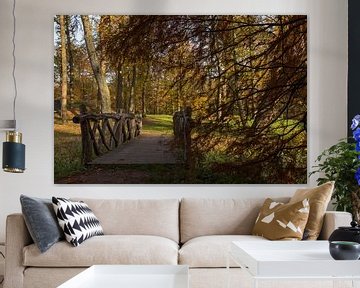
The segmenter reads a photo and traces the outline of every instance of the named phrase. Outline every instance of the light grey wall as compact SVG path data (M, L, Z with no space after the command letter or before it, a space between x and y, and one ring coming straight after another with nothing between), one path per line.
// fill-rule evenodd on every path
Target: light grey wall
M347 61L347 1L331 0L163 0L76 0L18 0L17 13L17 76L19 92L18 105L18 116L19 128L24 134L24 141L27 146L27 171L22 176L0 172L0 242L4 240L6 215L10 213L20 211L19 198L20 193L41 197L49 197L53 195L68 197L76 196L92 198L166 198L189 197L245 197L286 196L291 195L298 186L294 185L171 185L53 185L53 15L58 14L94 13L107 14L308 14L308 59L309 68L308 79L309 143L309 167L314 164L314 160L320 151L346 135L346 110L347 100L346 83ZM11 0L0 0L0 119L10 119L13 90L11 76ZM0 133L0 140L4 139L4 134ZM314 185L313 179L307 185Z

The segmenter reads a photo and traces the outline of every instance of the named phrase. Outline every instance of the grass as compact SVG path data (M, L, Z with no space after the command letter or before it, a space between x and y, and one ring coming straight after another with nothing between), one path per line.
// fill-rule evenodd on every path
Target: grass
M173 123L172 116L170 115L147 115L143 120L143 131L146 132L159 132L163 134L172 134L173 132Z
M65 177L76 171L80 171L85 168L83 168L81 161L82 150L81 145L81 137L80 126L76 124L70 122L63 124L54 122L54 176L55 180L60 178Z

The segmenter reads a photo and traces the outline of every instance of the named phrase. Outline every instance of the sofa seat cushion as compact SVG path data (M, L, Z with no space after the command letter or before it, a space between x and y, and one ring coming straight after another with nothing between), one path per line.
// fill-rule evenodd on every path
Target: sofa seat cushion
M230 246L232 241L269 241L264 238L259 236L245 235L217 235L213 236L203 236L191 239L182 246L179 252L179 264L186 265L196 268L217 268L226 267L227 263L227 257ZM237 267L239 266L232 260L230 260L230 267Z
M23 261L25 266L42 267L86 267L97 264L140 264L144 265L151 264L163 264L176 265L178 261L178 244L170 239L158 236L138 235L107 235L103 236L96 236L88 240L76 248L67 242L63 241L56 243L51 249L41 254L39 250L34 244L24 247L23 254Z

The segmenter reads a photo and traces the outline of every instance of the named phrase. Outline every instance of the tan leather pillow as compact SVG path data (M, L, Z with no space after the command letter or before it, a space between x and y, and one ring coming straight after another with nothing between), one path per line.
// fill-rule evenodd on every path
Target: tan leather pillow
M293 197L291 198L289 203L292 203L300 201L304 199L309 199L310 211L307 226L306 224L305 231L304 240L316 240L320 233L322 228L324 215L331 198L334 187L334 183L335 182L331 181L314 188L304 189L298 189L295 193Z
M288 239L295 240L301 240L309 215L309 204L307 199L295 203L287 204L276 202L269 198L265 200L265 201L260 211L252 232L253 235L262 236L270 240L284 240Z

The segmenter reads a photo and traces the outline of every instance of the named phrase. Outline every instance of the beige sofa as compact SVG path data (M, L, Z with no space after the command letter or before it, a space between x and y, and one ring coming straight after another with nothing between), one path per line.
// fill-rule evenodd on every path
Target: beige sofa
M146 200L113 200L83 199L90 207L101 222L105 235L92 238L75 248L65 241L59 242L42 255L32 241L21 214L12 214L7 217L6 241L5 288L48 288L55 287L92 265L97 264L184 264L190 266L190 288L221 288L226 287L227 274L225 269L227 251L231 241L238 240L269 241L264 238L250 235L254 223L264 199L199 199L185 198L180 201L176 199ZM348 225L351 219L350 214L343 212L326 212L322 234L321 238L326 239L337 226ZM231 287L238 285L243 279L243 272L231 262Z

